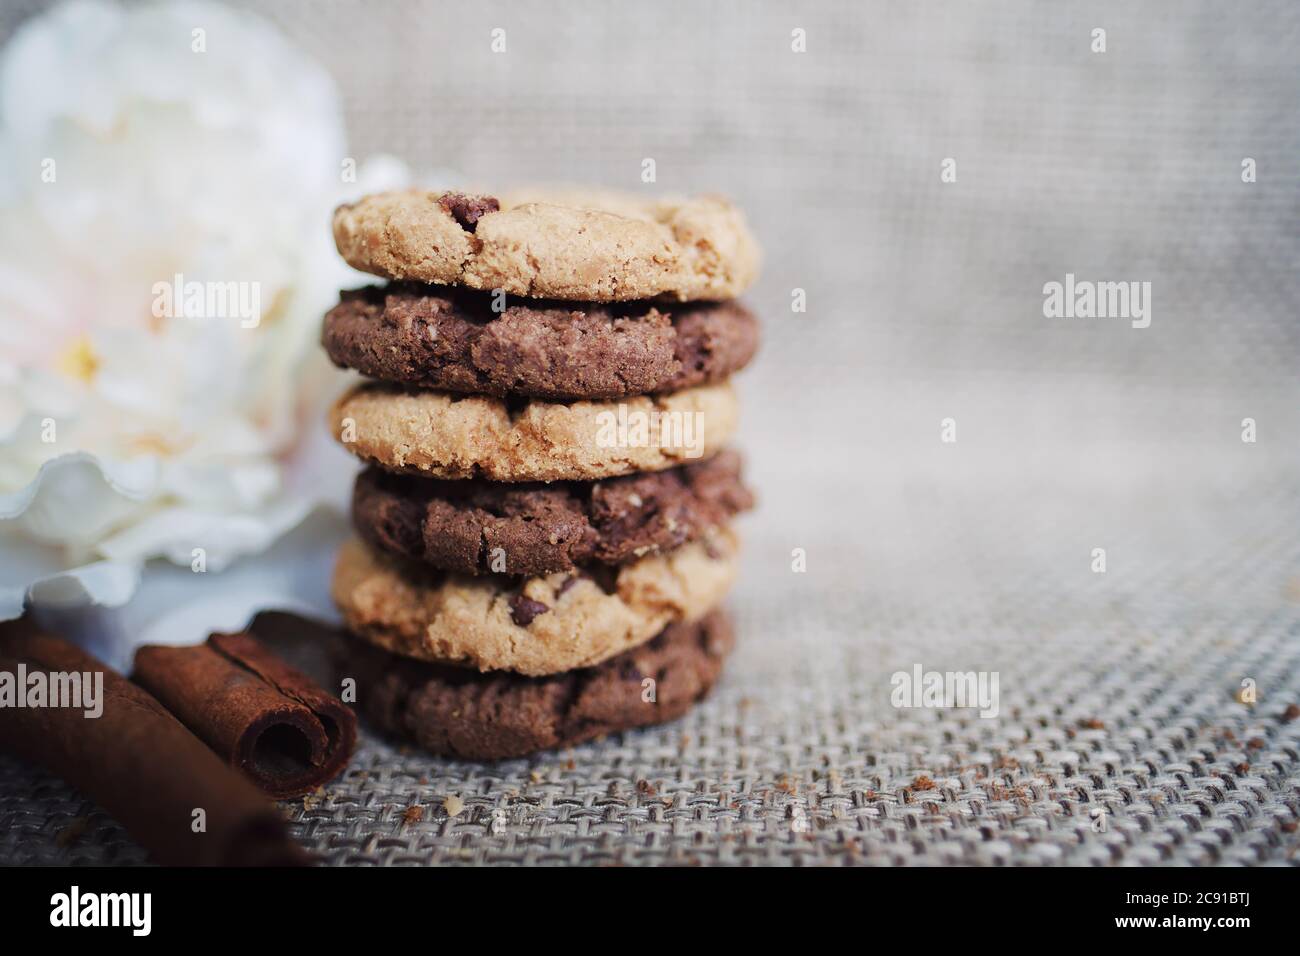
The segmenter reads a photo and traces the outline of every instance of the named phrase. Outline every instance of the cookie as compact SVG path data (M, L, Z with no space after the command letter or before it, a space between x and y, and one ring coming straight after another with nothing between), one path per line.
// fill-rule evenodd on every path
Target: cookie
M500 573L533 576L572 570L583 564L622 565L645 556L671 550L715 530L753 505L753 497L741 480L741 458L735 451L725 450L712 458L660 472L631 475L598 482L510 484L430 479L386 473L373 467L357 477L352 504L353 526L376 549L414 559L443 570L467 574Z
M620 401L555 403L533 400L514 405L499 398L430 391L411 391L380 383L366 383L346 392L331 409L333 435L358 457L390 471L453 479L478 478L507 482L601 479L641 471L656 471L709 456L721 448L735 429L738 413L736 397L729 383L702 386L657 396L639 396Z
M379 730L410 740L434 754L476 760L504 759L574 744L627 729L666 722L682 716L711 690L734 643L731 623L725 613L716 610L694 623L672 623L649 641L595 666L535 679L508 673L478 674L463 669L402 659L357 640L349 641L345 656L337 662L337 677L356 680L358 710Z
M602 192L536 193L503 197L411 190L376 194L337 208L332 223L338 253L354 268L383 277L506 292L510 295L594 302L628 301L663 296L683 301L732 299L744 291L756 276L759 252L741 213L723 198L705 196L686 200L654 200Z
M728 529L663 555L650 556L608 572L563 573L520 579L498 576L452 575L382 555L354 538L339 551L331 592L349 630L388 651L414 658L488 670L509 670L534 676L591 666L648 640L671 621L697 619L720 602L735 576L737 543Z
M738 302L653 305L647 303L578 305L507 297L503 311L494 311L491 293L398 283L342 293L340 303L324 317L322 344L335 364L356 370L369 377L408 386L499 396L512 395L553 400L602 399L671 391L719 381L748 364L758 347L759 325L753 314Z

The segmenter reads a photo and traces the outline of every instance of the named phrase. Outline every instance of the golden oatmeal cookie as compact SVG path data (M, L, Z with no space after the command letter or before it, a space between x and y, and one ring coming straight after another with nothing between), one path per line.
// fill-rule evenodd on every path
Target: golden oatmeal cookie
M700 541L614 569L557 573L541 577L471 576L442 573L383 555L355 538L345 543L338 556L331 591L348 628L361 638L392 653L427 661L537 676L592 666L655 637L669 622L697 620L718 604L732 585L736 571L738 543L733 531L724 528Z
M590 302L611 302L664 297L683 301L732 299L744 291L757 275L760 253L740 211L726 200L715 196L656 200L599 191L528 192L502 197L422 190L404 190L371 195L337 208L332 222L337 250L352 267L387 278L503 291L508 295Z
M724 446L737 425L738 405L733 388L726 382L655 396L639 396L618 401L580 401L560 403L535 400L516 404L489 396L465 396L436 391L413 391L378 383L365 383L348 391L334 404L329 420L334 437L356 456L389 471L452 479L477 478L506 482L602 479L642 471L656 471L708 457Z

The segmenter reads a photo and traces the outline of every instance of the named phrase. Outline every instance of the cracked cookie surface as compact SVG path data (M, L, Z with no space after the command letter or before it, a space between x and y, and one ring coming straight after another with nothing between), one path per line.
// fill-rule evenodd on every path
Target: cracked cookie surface
M740 211L721 197L653 200L611 192L546 190L498 196L407 189L371 195L337 208L332 223L338 253L355 269L384 277L507 292L512 295L590 302L608 302L667 297L681 301L734 299L754 280L761 256Z
M646 557L605 574L593 570L517 579L496 575L475 577L439 572L380 554L356 538L346 542L338 553L331 592L349 630L372 644L399 655L482 670L505 670L536 676L592 666L652 638L669 622L697 620L720 602L735 579L738 543L733 531L722 528L708 537L664 554Z

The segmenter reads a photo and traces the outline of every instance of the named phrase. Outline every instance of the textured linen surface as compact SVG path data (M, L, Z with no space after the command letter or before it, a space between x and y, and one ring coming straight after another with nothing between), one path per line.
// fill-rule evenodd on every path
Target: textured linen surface
M732 606L740 640L720 688L683 721L532 759L485 765L433 759L367 735L349 773L318 796L285 806L297 837L332 863L1295 864L1300 853L1300 481L1299 262L1300 8L1295 3L905 4L372 4L285 2L264 12L336 73L357 157L383 150L487 184L565 179L654 192L725 190L745 208L767 254L762 281L746 299L765 318L765 350L741 380L743 445L761 508L741 523L747 551ZM103 813L48 775L0 758L0 861L140 862L144 855ZM1043 284L1066 277L1152 283L1152 323L1043 317ZM893 707L890 675L913 669L998 672L1000 713ZM5 36L33 5L17 3L0 20ZM507 53L489 52L492 28L507 30ZM657 184L639 183L644 157L656 159ZM1107 53L1090 52L1092 28L1107 29ZM807 30L808 53L790 52L793 28ZM1242 158L1257 160L1258 182L1241 182ZM957 182L940 183L940 163L955 158ZM791 313L793 289L806 290L807 313ZM1259 441L1242 442L1242 419L1255 419ZM940 442L942 419L954 419L957 442ZM807 571L792 572L793 550L804 549ZM1258 701L1239 701L1245 679Z

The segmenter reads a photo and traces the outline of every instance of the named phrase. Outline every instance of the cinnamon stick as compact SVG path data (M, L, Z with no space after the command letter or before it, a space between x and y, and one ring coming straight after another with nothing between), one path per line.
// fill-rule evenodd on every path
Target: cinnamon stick
M23 706L0 706L0 747L60 776L111 814L160 863L168 865L301 865L312 861L288 836L282 817L257 789L227 766L148 693L64 639L42 632L26 621L0 625L0 672L11 674L9 688L20 672L32 687L44 683L49 689L76 673L89 690L103 680L95 707L60 706L52 693L37 707L30 698Z
M263 790L277 799L304 794L337 776L349 760L356 746L357 722L353 711L246 633L212 635L205 644L190 646L144 646L136 652L132 679L146 689L229 764L245 773Z

